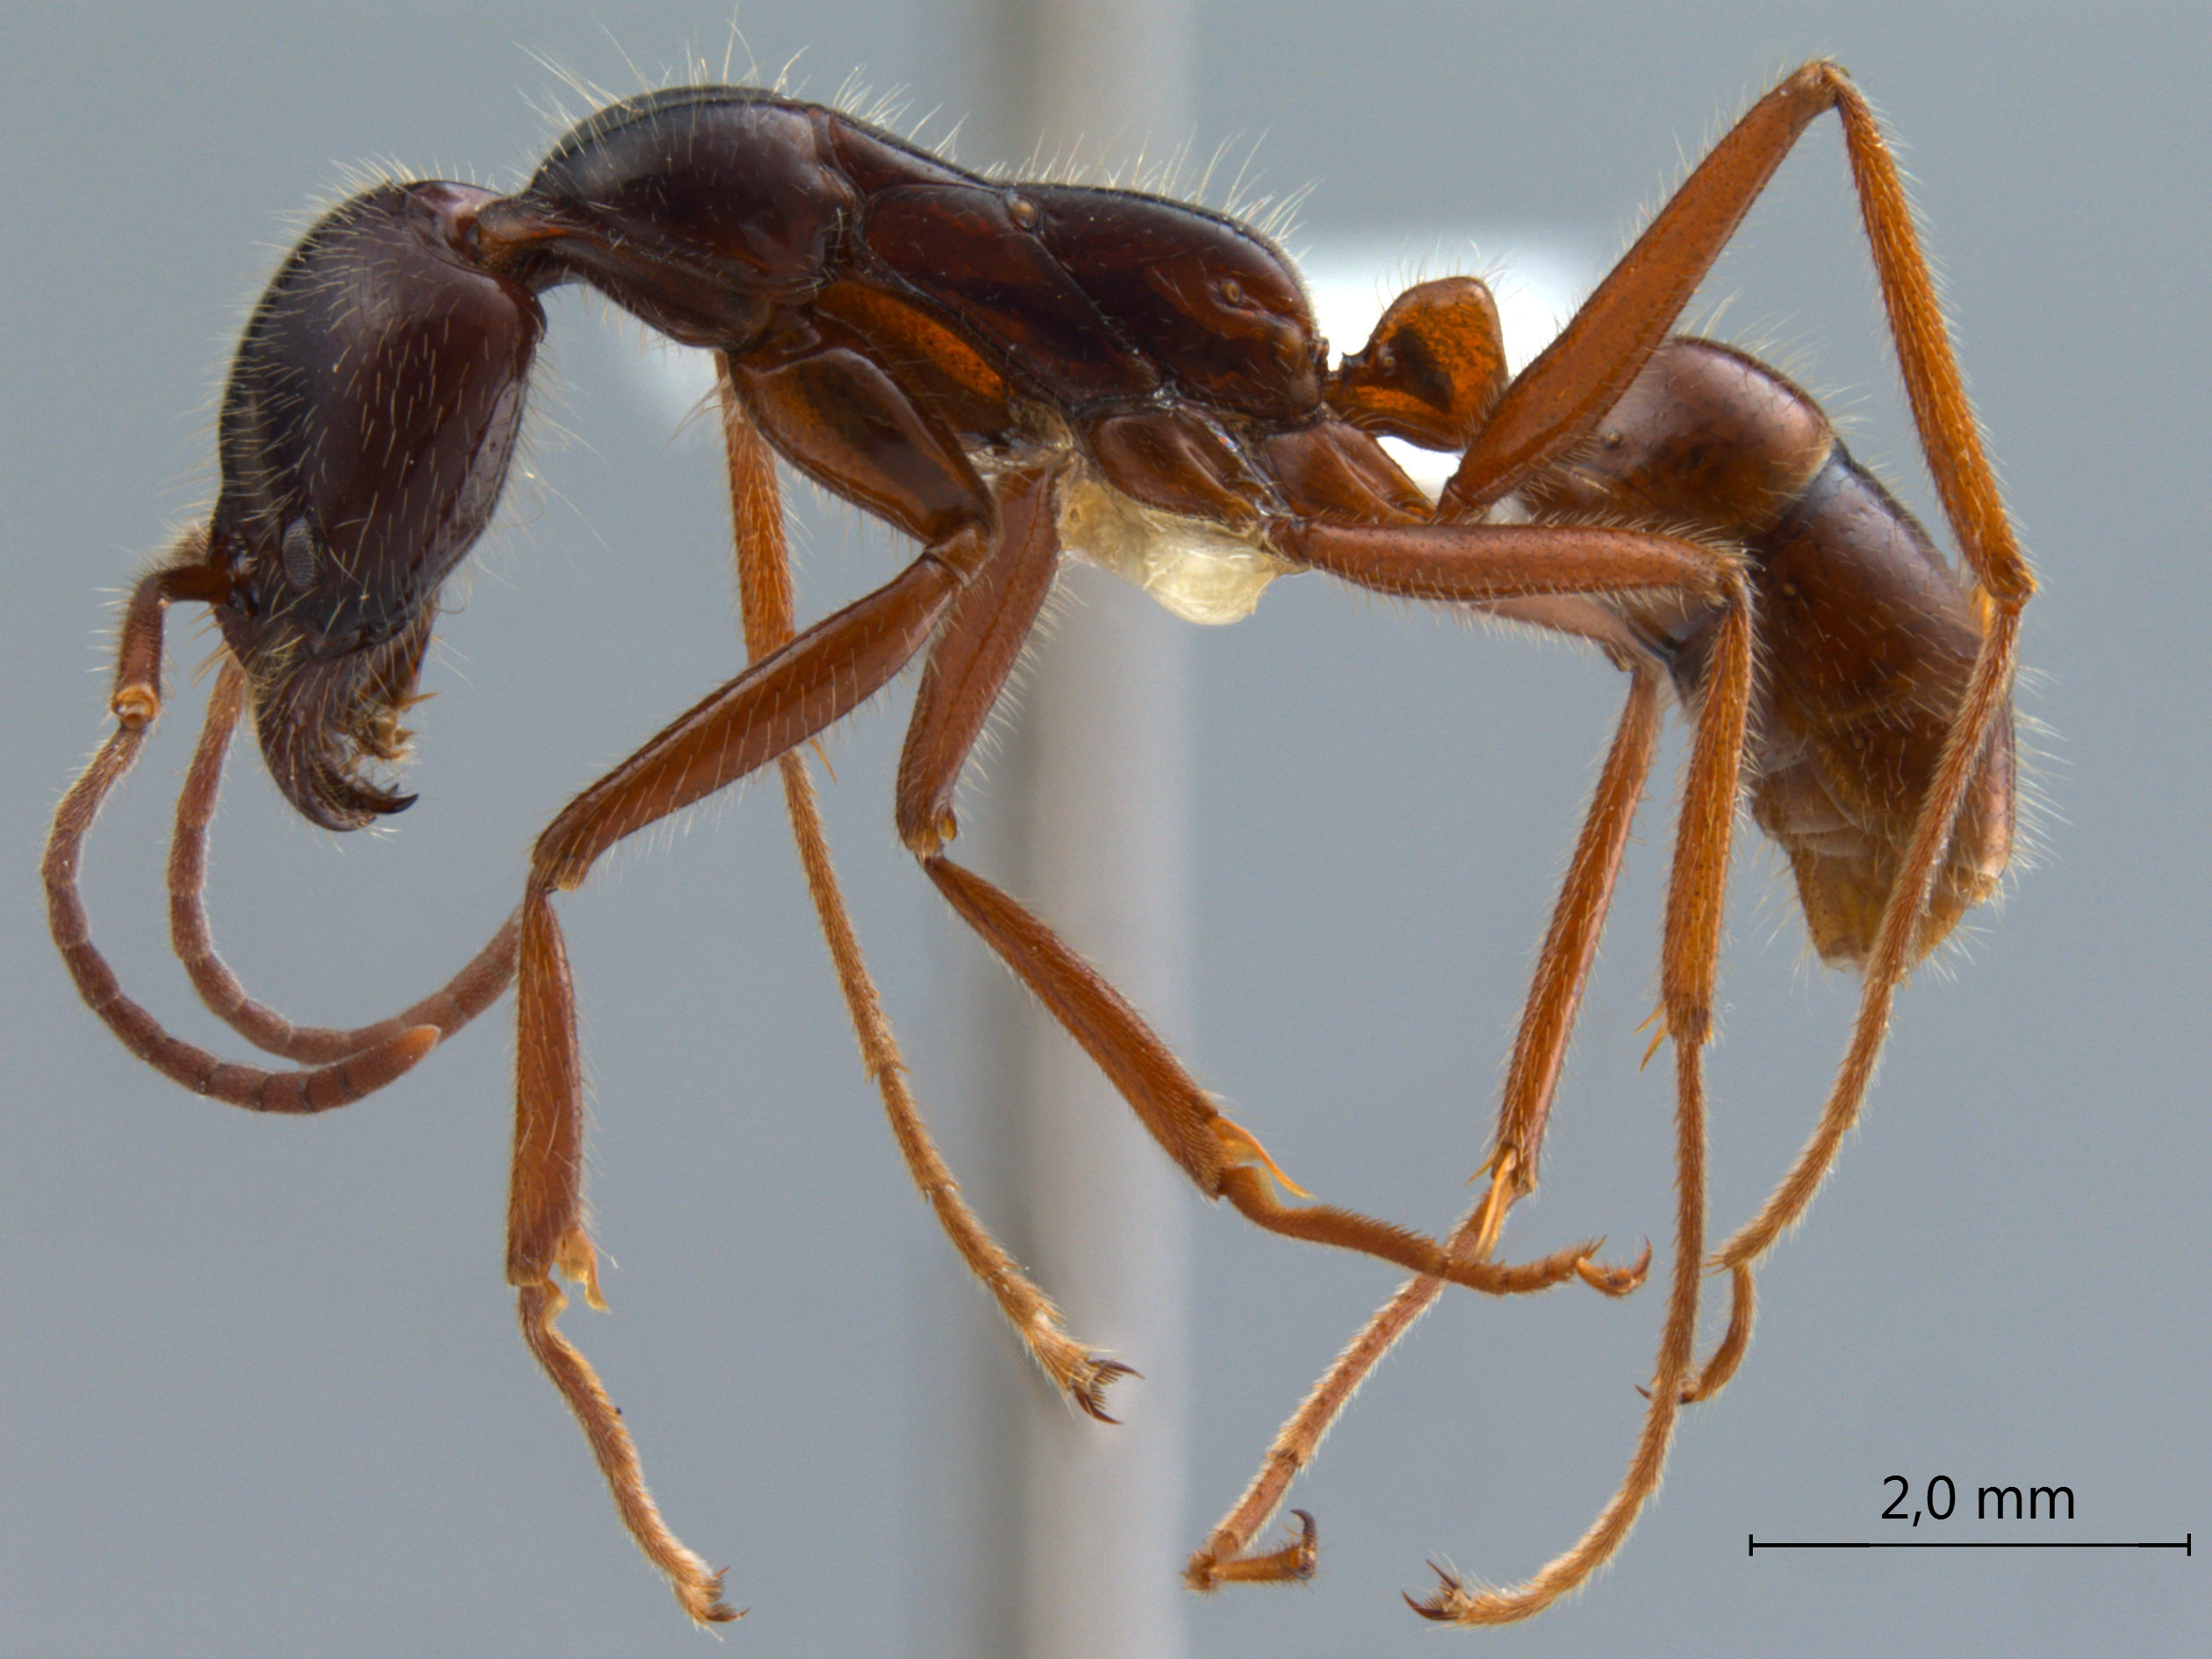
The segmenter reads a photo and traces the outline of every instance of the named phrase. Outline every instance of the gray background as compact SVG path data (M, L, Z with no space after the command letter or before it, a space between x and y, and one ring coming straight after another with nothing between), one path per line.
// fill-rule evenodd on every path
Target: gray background
M1232 138L1278 190L1311 184L1296 244L1434 226L1549 224L1614 248L1747 97L1806 56L1840 57L1878 100L1915 177L1981 411L2046 585L2029 614L2024 709L2048 803L2038 853L1954 973L1925 973L1901 1004L1865 1128L1763 1280L1758 1341L1717 1404L1691 1412L1664 1491L1593 1591L1483 1652L2201 1653L2212 1634L2203 1561L2170 1554L1929 1552L1745 1557L1745 1534L1895 1537L1888 1475L1964 1490L1947 1537L2000 1535L1969 1515L1979 1483L2067 1482L2080 1519L2035 1536L2163 1538L2207 1527L2201 422L2211 79L2201 12L1704 4L1658 10L1220 0L1196 9L1197 149ZM0 23L7 230L0 462L12 572L1 818L9 1110L0 1115L0 1650L7 1653L698 1652L621 1536L572 1426L534 1371L499 1279L508 1052L496 1014L374 1102L315 1121L273 1123L198 1102L133 1064L76 1003L46 940L32 873L53 801L101 729L109 596L206 499L213 395L230 337L294 221L355 163L510 183L552 133L549 62L624 92L689 47L720 60L712 6L83 7ZM974 1364L1020 1368L908 1191L810 936L772 794L755 789L623 857L564 910L580 973L613 1318L570 1317L641 1435L657 1490L751 1612L732 1652L899 1655L937 1650L947 1563L930 1517L958 1476L937 1432L945 1379ZM1597 659L1291 583L1245 626L1197 641L1193 925L1196 992L1175 1031L1200 1074L1329 1197L1440 1227L1478 1155L1525 972L1620 684ZM513 903L527 837L576 788L736 660L706 435L680 433L626 371L634 328L577 299L558 305L533 468L442 634L420 758L420 805L388 837L321 837L241 765L216 850L217 922L257 987L305 1019L388 1013L464 955ZM1294 1500L1319 1512L1324 1573L1309 1589L1232 1593L1192 1607L1192 1651L1207 1655L1414 1652L1426 1555L1518 1578L1569 1540L1618 1479L1661 1298L1560 1296L1432 1316L1362 1396ZM1195 1441L1181 1549L1239 1490L1270 1432L1395 1275L1298 1248L1193 1201ZM1727 334L1774 354L1848 415L1859 449L1924 503L1830 126L1823 126L1708 289ZM1670 1203L1663 1067L1639 1076L1635 1027L1651 1004L1665 797L1655 801L1518 1249L1602 1232L1664 1247ZM1735 889L1714 1060L1713 1215L1725 1228L1761 1196L1803 1138L1839 1050L1856 983L1810 970L1783 879L1747 855ZM899 698L832 745L834 831L865 937L956 1156L970 1139L935 987L973 959L887 833ZM766 66L803 47L807 90L826 97L855 65L916 111L976 99L976 23L929 5L754 5L740 22ZM162 949L158 871L195 701L166 728L87 865L96 927L133 986L183 1031L209 1036ZM899 552L809 504L807 603L818 611L881 578Z

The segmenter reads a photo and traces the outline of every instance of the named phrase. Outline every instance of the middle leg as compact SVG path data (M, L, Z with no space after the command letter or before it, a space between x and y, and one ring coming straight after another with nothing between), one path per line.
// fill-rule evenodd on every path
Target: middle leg
M960 769L1006 681L1051 585L1060 557L1050 476L1002 499L1005 534L992 560L960 594L931 650L901 761L898 794L899 832L939 890L1092 1059L1160 1145L1209 1198L1226 1198L1248 1218L1275 1232L1369 1253L1404 1268L1498 1295L1540 1290L1576 1276L1610 1286L1618 1275L1594 1265L1594 1240L1517 1267L1449 1255L1431 1238L1332 1205L1285 1203L1275 1194L1269 1176L1296 1191L1252 1135L1224 1116L1128 1002L1035 916L1002 891L944 856L943 846L958 831L952 802ZM1662 563L1670 585L1699 568L1677 542L1632 536ZM1548 553L1555 538L1539 538Z
M969 1271L988 1290L1032 1356L1059 1389L1092 1417L1112 1423L1103 1406L1108 1388L1131 1368L1098 1357L1066 1332L1059 1309L996 1240L966 1202L926 1125L907 1082L907 1071L837 882L811 778L803 756L794 750L778 761L801 864L870 1079L877 1088L909 1175ZM788 642L794 631L794 605L773 454L737 395L725 361L718 357L718 392L731 489L739 588L748 653L756 662Z

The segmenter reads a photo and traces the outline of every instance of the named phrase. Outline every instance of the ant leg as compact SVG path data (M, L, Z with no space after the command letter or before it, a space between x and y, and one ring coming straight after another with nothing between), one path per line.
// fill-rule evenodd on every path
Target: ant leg
M1111 1423L1103 1404L1107 1389L1131 1368L1097 1357L1066 1332L1059 1311L994 1238L966 1202L924 1123L907 1081L907 1070L837 886L808 766L796 750L778 761L801 862L869 1075L880 1094L908 1173L962 1260L997 1302L1007 1319L1052 1381L1089 1415ZM786 642L794 631L793 592L773 455L736 393L725 363L718 362L718 385L731 485L740 594L749 655L758 660Z
M2034 590L1986 456L1894 159L1864 98L1839 65L1817 61L1795 71L1758 101L1701 162L1555 341L1509 387L1476 436L1442 499L1446 515L1476 514L1585 437L1641 370L1780 163L1813 119L1832 108L1839 117L1893 343L1924 453L1960 549L1994 602L2014 611Z
M899 833L942 894L1090 1056L1159 1143L1210 1198L1225 1197L1247 1217L1273 1232L1367 1253L1414 1271L1496 1294L1532 1292L1593 1272L1594 1240L1521 1267L1450 1259L1432 1239L1354 1212L1323 1205L1287 1206L1274 1195L1268 1174L1290 1185L1253 1136L1217 1111L1199 1085L1124 999L1037 917L1000 889L944 857L940 849L958 831L952 803L958 776L1044 601L1059 558L1052 474L1002 491L1003 535L998 553L957 600L930 656L901 761L898 793Z
M2021 552L1957 362L1948 327L1894 157L1868 104L1842 71L1833 65L1817 65L1835 100L1892 334L1921 448L1959 549L1997 609L2014 616L2036 588L2033 574ZM2000 689L2009 692L2008 672Z
M245 678L235 659L226 655L212 691L205 725L178 802L169 868L172 944L206 1007L247 1039L269 1053L305 1065L327 1064L360 1054L410 1031L430 1026L449 1038L499 998L512 979L520 923L519 910L451 980L397 1016L352 1031L299 1026L251 996L217 952L203 901L207 870L207 840L227 751L243 703Z
M1447 1574L1442 1591L1416 1610L1455 1623L1505 1623L1529 1616L1580 1584L1617 1549L1658 1480L1693 1360L1704 1232L1704 1099L1701 1047L1708 1038L1729 851L1740 781L1752 672L1749 602L1742 575L1727 558L1691 543L1609 529L1446 523L1418 527L1348 527L1284 521L1272 527L1270 539L1289 556L1360 585L1403 597L1477 605L1565 592L1610 592L1673 586L1703 593L1719 604L1706 693L1688 773L1669 899L1663 966L1663 1007L1677 1053L1678 1206L1676 1265L1650 1402L1637 1450L1621 1486L1580 1541L1518 1591L1473 1597Z
M1512 1203L1533 1189L1539 1146L1589 972L1602 934L1620 863L1651 765L1660 720L1656 676L1641 665L1634 672L1627 703L1601 774L1543 945L1512 1052L1487 1191L1445 1246L1457 1260L1487 1258ZM1275 1582L1310 1576L1314 1566L1313 1526L1308 1516L1300 1539L1286 1548L1256 1557L1246 1555L1341 1411L1381 1360L1441 1294L1442 1280L1425 1275L1408 1281L1354 1338L1280 1431L1249 1487L1186 1567L1186 1583L1202 1591L1232 1582ZM1648 1246L1634 1269L1602 1280L1589 1268L1584 1276L1609 1294L1622 1294L1640 1282L1649 1258Z
M247 1110L289 1114L314 1113L349 1104L403 1075L441 1040L435 1025L416 1024L333 1064L311 1070L280 1072L231 1063L168 1033L151 1013L128 998L93 939L77 884L83 845L107 796L131 769L160 711L164 611L172 600L208 600L198 572L206 535L202 529L181 541L169 564L144 578L134 592L122 628L111 707L119 722L58 807L41 865L51 932L81 995L131 1052L190 1090Z
M1716 1252L1711 1266L1730 1271L1735 1297L1730 1324L1722 1341L1687 1390L1689 1399L1709 1398L1728 1382L1748 1347L1753 1317L1753 1264L1805 1213L1863 1105L1887 1032L1894 995L1922 953L1918 947L1921 921L1961 809L1993 732L2008 704L2019 626L2018 604L1998 600L1938 771L1882 915L1850 1040L1815 1131L1797 1160L1758 1212Z
M564 1302L554 1275L581 1282L592 1304L602 1306L582 1199L583 1114L574 992L552 897L578 886L607 849L777 759L861 706L904 667L941 624L962 588L988 564L999 541L996 507L949 426L912 403L877 363L844 346L786 339L722 366L747 410L785 457L914 536L923 550L898 576L763 657L676 720L565 807L535 844L525 887L518 960L516 1117L508 1221L507 1280L518 1288L525 1338L582 1426L626 1525L693 1620L715 1622L736 1616L719 1598L719 1580L665 1526L646 1490L636 1447L588 1365L554 1325Z
M1686 540L1639 531L1569 525L1462 523L1353 525L1308 520L1278 520L1268 526L1267 539L1281 554L1300 564L1384 594L1426 602L1483 606L1537 598L1677 590L1718 600L1725 597L1727 561L1720 555Z
M1441 516L1476 515L1586 436L1636 378L1795 141L1849 83L1835 65L1815 62L1798 70L1760 98L1713 147L1547 348L1509 386L1466 451L1439 505Z
M1444 513L1477 512L1584 436L1642 367L1776 167L1813 119L1831 108L1838 115L1892 341L1921 445L1960 552L1980 585L1985 637L1938 772L1884 914L1851 1040L1813 1138L1759 1214L1723 1246L1713 1265L1729 1269L1735 1300L1727 1333L1691 1390L1706 1398L1725 1383L1747 1349L1752 1319L1752 1265L1805 1210L1864 1102L1897 989L1914 966L1921 918L1989 737L2008 707L2021 610L2036 589L1983 447L1895 161L1865 100L1838 66L1817 61L1799 69L1758 102L1700 164L1554 343L1508 390L1469 449L1442 501Z
M1707 686L1689 761L1668 895L1662 967L1663 1003L1677 1061L1677 1257L1642 1431L1621 1484L1577 1543L1517 1589L1472 1595L1454 1576L1440 1571L1440 1591L1414 1608L1429 1618L1464 1625L1503 1624L1530 1617L1586 1581L1620 1547L1661 1477L1684 1390L1694 1363L1705 1229L1705 1116L1702 1046L1710 1038L1722 917L1754 668L1751 620L1747 590L1732 571L1724 612L1714 631Z
M852 712L899 672L933 630L988 543L989 532L971 521L931 547L888 583L804 632L706 698L571 802L537 840L526 886L518 961L516 1117L507 1232L507 1280L517 1288L524 1339L582 1426L626 1526L650 1562L668 1576L681 1607L698 1622L722 1622L737 1615L720 1600L720 1579L667 1528L647 1490L635 1444L590 1366L554 1323L566 1303L554 1274L581 1282L592 1306L604 1307L596 1281L596 1253L583 1222L584 1116L574 992L552 895L578 886L600 855L622 839L733 783Z
M1893 159L1864 98L1842 81L1837 104L1890 323L1922 449L1960 550L1981 585L1985 636L1937 772L1879 923L1849 1044L1813 1135L1766 1203L1715 1254L1713 1266L1729 1269L1736 1299L1728 1331L1690 1390L1691 1398L1710 1397L1728 1382L1748 1347L1753 1316L1753 1265L1806 1210L1864 1103L1886 1033L1895 994L1918 960L1921 920L1986 747L2009 707L2021 612L2036 585L2013 531L1951 349L1950 335Z
M957 912L979 933L1106 1075L1153 1136L1209 1197L1225 1198L1249 1219L1272 1232L1367 1253L1412 1271L1495 1295L1540 1291L1586 1273L1598 1246L1595 1239L1522 1266L1501 1267L1485 1261L1453 1260L1433 1238L1333 1205L1286 1205L1272 1191L1268 1177L1289 1184L1256 1138L1215 1110L1206 1094L1124 998L1037 918L997 887L938 854L923 859L923 868Z
M1865 100L1838 65L1815 61L1798 70L1761 99L1706 156L1558 337L1507 390L1472 438L1439 509L1442 515L1476 514L1585 437L1644 365L1781 160L1817 116L1832 108L1839 118L1891 334L1921 448L1954 536L1980 588L1985 635L1936 780L1921 811L1871 954L1855 1031L1813 1136L1760 1213L1722 1247L1713 1265L1730 1270L1734 1302L1727 1332L1691 1391L1706 1398L1725 1383L1748 1347L1753 1313L1751 1266L1804 1211L1864 1101L1896 992L1918 957L1919 924L1985 748L2008 707L2021 611L2036 589L1986 456L1895 161ZM1387 413L1389 374L1383 390L1361 388L1354 396Z

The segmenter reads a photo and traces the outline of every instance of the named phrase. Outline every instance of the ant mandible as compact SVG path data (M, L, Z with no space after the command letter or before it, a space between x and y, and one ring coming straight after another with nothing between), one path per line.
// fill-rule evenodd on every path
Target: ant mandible
M1749 1345L1755 1263L1805 1210L1864 1097L1899 985L2000 880L2012 851L2011 693L2020 612L2034 588L1984 455L1894 162L1866 104L1837 66L1815 61L1781 82L1720 140L1540 357L1509 377L1489 291L1471 278L1421 284L1392 304L1365 348L1332 368L1294 269L1268 240L1226 215L1117 189L988 182L840 111L752 89L679 88L621 102L575 126L514 196L447 183L382 183L335 207L291 251L252 314L221 404L218 504L128 600L111 706L118 724L59 808L43 866L54 935L83 997L133 1052L195 1091L257 1111L320 1112L392 1081L518 979L517 1105L506 1258L526 1341L582 1425L628 1528L696 1620L733 1618L713 1574L660 1519L621 1416L557 1325L564 1275L601 1306L581 1204L583 1120L574 992L554 904L617 842L779 760L809 886L865 1053L911 1173L953 1243L1056 1386L1095 1417L1124 1366L1093 1355L966 1207L921 1121L838 893L798 750L923 657L894 796L897 831L942 894L1083 1047L1198 1188L1274 1232L1375 1255L1412 1272L1286 1425L1252 1487L1189 1564L1194 1588L1310 1576L1315 1526L1270 1554L1252 1547L1350 1392L1447 1282L1508 1295L1579 1279L1612 1296L1634 1290L1649 1261L1607 1267L1589 1244L1523 1264L1493 1260L1508 1211L1533 1189L1555 1084L1670 693L1695 724L1663 922L1660 1038L1674 1048L1678 1206L1670 1289L1641 1433L1622 1484L1581 1540L1517 1590L1476 1594L1448 1573L1418 1612L1465 1625L1526 1618L1586 1579L1617 1548L1658 1481L1678 1409L1723 1387ZM1109 566L1196 620L1234 621L1275 577L1317 570L1367 590L1497 615L1590 640L1629 676L1628 696L1539 960L1512 1053L1483 1197L1445 1240L1302 1198L1253 1137L1223 1115L1129 1003L1028 909L949 858L955 785L1067 553ZM272 778L311 822L350 830L411 804L372 781L370 764L399 761L439 591L489 522L503 492L549 287L583 281L672 340L716 353L749 664L576 798L535 842L518 913L446 987L393 1019L353 1031L298 1028L250 996L216 957L201 902L206 832L231 733L248 706ZM1745 354L1668 331L1798 135L1828 111L1838 115L1913 416L1964 572L1847 453L1807 395ZM1865 975L1851 1041L1813 1138L1758 1215L1707 1258L1703 1078L1735 811L1748 793L1754 819L1787 853L1816 949ZM229 1063L173 1037L124 992L91 940L75 880L83 837L159 715L164 610L179 600L210 607L226 650L181 799L169 872L174 944L208 1005L291 1071ZM889 582L803 631L794 630L775 458L911 536L922 552ZM1460 456L1439 501L1424 497L1378 443L1386 435ZM1727 1333L1702 1364L1694 1352L1701 1277L1725 1268L1734 1293Z

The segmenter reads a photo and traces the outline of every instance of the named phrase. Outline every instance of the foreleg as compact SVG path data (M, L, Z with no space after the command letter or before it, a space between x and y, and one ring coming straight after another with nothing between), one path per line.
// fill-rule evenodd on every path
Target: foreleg
M934 546L890 582L777 650L686 713L564 809L535 844L523 901L518 984L517 1110L508 1222L507 1278L518 1288L524 1338L575 1414L612 1489L621 1517L650 1560L670 1577L680 1605L702 1623L736 1617L720 1599L720 1578L674 1536L652 1505L633 1440L589 1365L555 1326L564 1299L553 1282L557 1272L583 1284L588 1302L600 1307L594 1248L585 1229L582 1189L584 1122L574 992L551 895L578 885L600 855L623 838L695 803L791 750L859 707L903 666L937 625L988 537L973 525L945 546Z

